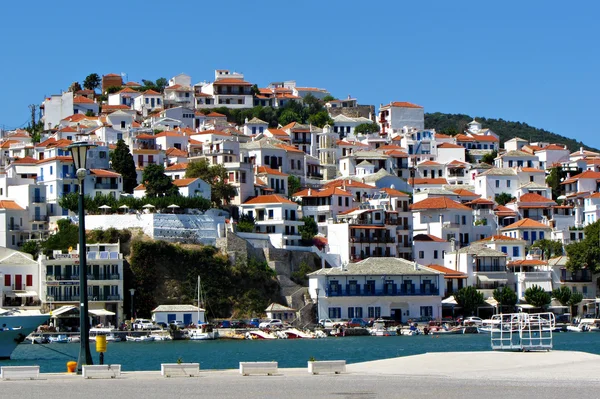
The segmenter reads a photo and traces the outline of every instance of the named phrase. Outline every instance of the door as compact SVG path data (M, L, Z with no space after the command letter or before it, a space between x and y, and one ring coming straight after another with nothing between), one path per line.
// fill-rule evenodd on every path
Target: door
M167 314L167 323L169 324L175 321L176 321L176 314Z
M23 287L22 286L22 275L18 274L16 275L15 276L15 290L21 290L25 288Z
M105 285L104 287L103 285L103 299L106 300L110 297L111 293L110 291L111 287L109 285Z
M192 322L192 315L191 313L187 313L183 315L183 321L186 326L190 325Z
M402 320L402 310L397 308L395 309L391 309L391 317L394 321L401 322Z
M60 177L66 178L68 176L69 172L69 165L63 165L62 168L62 176Z
M40 188L35 188L34 191L34 202L41 202Z

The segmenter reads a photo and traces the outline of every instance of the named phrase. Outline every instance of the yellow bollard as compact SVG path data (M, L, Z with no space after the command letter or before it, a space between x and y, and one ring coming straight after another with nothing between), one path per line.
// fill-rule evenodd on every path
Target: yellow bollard
M78 363L74 361L70 361L68 362L67 363L67 371L68 373L72 373L76 372L77 364Z
M106 352L107 345L106 336L104 335L97 335L96 338L96 352L100 352L99 358L101 366L103 363L104 365L104 352Z

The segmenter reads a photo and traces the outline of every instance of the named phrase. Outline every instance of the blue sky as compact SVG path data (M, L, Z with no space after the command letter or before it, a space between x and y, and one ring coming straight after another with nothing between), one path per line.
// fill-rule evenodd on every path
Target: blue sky
M228 1L218 2L192 1L102 1L93 9L80 2L67 0L58 2L5 2L0 25L0 88L0 124L10 129L28 122L28 104L41 102L44 96L66 90L72 81L82 81L88 73L127 73L129 80L168 78L180 72L190 74L194 82L213 79L215 69L229 69L244 73L247 81L263 86L273 81L296 80L299 86L326 87L336 98L351 95L364 104L410 101L424 106L427 112L459 113L527 122L600 148L600 136L595 116L599 109L600 27L596 20L600 10L600 2L509 1L495 2L473 1L392 1L379 3L346 1Z

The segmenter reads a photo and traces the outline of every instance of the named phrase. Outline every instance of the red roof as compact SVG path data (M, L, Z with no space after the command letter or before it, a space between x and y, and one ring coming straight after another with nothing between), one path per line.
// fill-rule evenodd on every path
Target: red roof
M418 210L441 209L452 209L472 211L470 210L472 209L460 203L446 197L429 197L410 206L410 210Z
M437 144L437 148L452 148L456 149L457 148L463 149L465 148L461 146L456 144L450 143L443 143L438 145Z
M408 197L408 195L407 194L397 190L390 188L382 188L380 191L385 193L392 197Z
M178 163L174 164L165 168L166 171L181 170L186 170L189 164L187 163Z
M509 267L532 266L545 266L549 264L545 261L537 259L524 259L522 260L513 261L506 264Z
M297 205L295 202L291 201L286 198L276 194L271 195L264 195L258 196L247 201L241 205L254 204L266 204L273 203L290 204Z
M347 191L345 191L337 187L329 187L322 190L311 189L310 195L309 193L309 189L302 190L294 194L293 193L293 197L328 197L334 195L352 197L353 195Z
M555 201L552 200L542 196L536 193L526 193L521 196L519 200L519 203L538 203L555 204Z
M476 242L501 241L522 241L524 240L503 235L492 235L494 236L489 236L478 241Z
M410 178L409 181L411 185L429 185L427 184L436 185L447 185L448 183L446 179L442 178Z
M96 103L92 100L86 97L80 96L75 96L73 100L73 103L75 104L82 103L93 104Z
M521 168L522 173L523 172L532 173L546 173L544 172L546 171L535 168L529 167L525 167Z
M443 273L445 279L467 279L467 274L451 269L445 267L441 265L433 264L432 264L425 266L436 271Z
M214 85L235 85L248 86L252 86L252 84L243 80L244 79L234 78L224 78L216 80L213 84Z
M413 237L413 241L424 242L447 242L447 241L443 239L430 234L418 234Z
M226 118L226 115L221 114L216 112L212 112L208 114L205 116L214 118L221 117Z
M17 210L24 210L24 208L23 208L14 201L12 200L0 200L0 209Z
M503 228L501 229L503 230L507 230L523 228L549 229L551 229L550 227L546 225L528 218L525 218L521 220Z
M35 158L28 156L21 158L15 160L13 163L18 164L33 164L37 163L37 160Z
M417 165L417 167L424 166L441 166L441 164L437 162L428 160L429 161L425 161Z
M90 169L90 173L98 177L119 177L122 175L120 174L115 172L109 171L102 169Z
M200 178L184 178L180 179L177 179L173 180L173 184L178 187L186 187L188 186L195 181L199 179Z
M273 175L288 176L288 175L276 169L273 169L269 167L263 166L259 166L257 169L257 173L264 173Z
M387 107L391 106L393 107L412 108L422 108L424 107L408 102L391 102Z
M152 95L156 96L156 95L160 96L162 94L151 89L148 90L147 90L142 94L147 95Z
M337 179L339 180L335 180L328 182L330 183L325 184L325 187L338 187L357 188L372 189L376 189L376 187L351 179Z

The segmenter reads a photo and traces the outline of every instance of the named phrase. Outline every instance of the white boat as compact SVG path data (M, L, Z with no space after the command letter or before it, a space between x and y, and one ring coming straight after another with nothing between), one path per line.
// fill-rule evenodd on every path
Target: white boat
M261 330L251 330L246 333L246 339L251 339L249 340L258 339L277 339L277 335L276 337L273 333L271 333Z
M29 334L36 330L38 326L44 324L51 316L47 314L42 314L38 311L24 310L12 309L14 310L0 309L0 359L9 359L14 350L19 343L24 341Z
M65 334L58 334L60 335L55 335L48 337L49 343L69 343L69 337Z
M280 332L284 334L285 334L288 339L311 339L315 338L315 334L308 332L304 332L298 329L294 328L289 328L282 331Z
M154 341L171 341L172 339L172 338L169 334L165 334L154 333L150 334L150 337L154 338Z
M201 283L200 276L198 276L198 282L197 286L198 292L198 307L197 319L198 327L196 328L187 329L187 334L190 340L213 340L216 338L215 333L211 325L206 324L202 324L200 320L200 307L203 302L201 287Z
M126 341L129 342L150 342L154 341L154 337L150 336L128 336L130 335L126 336Z
M385 321L380 319L374 321L373 325L369 330L370 335L375 336L396 336L398 332L394 329L389 328L385 326Z
M37 334L31 333L26 337L26 341L30 342L33 344L46 344L49 342L47 338L42 335L44 334Z
M102 335L106 336L106 342L120 342L124 339L114 333L118 331L110 327L96 327L89 330L89 339L91 342L95 342L98 335Z

